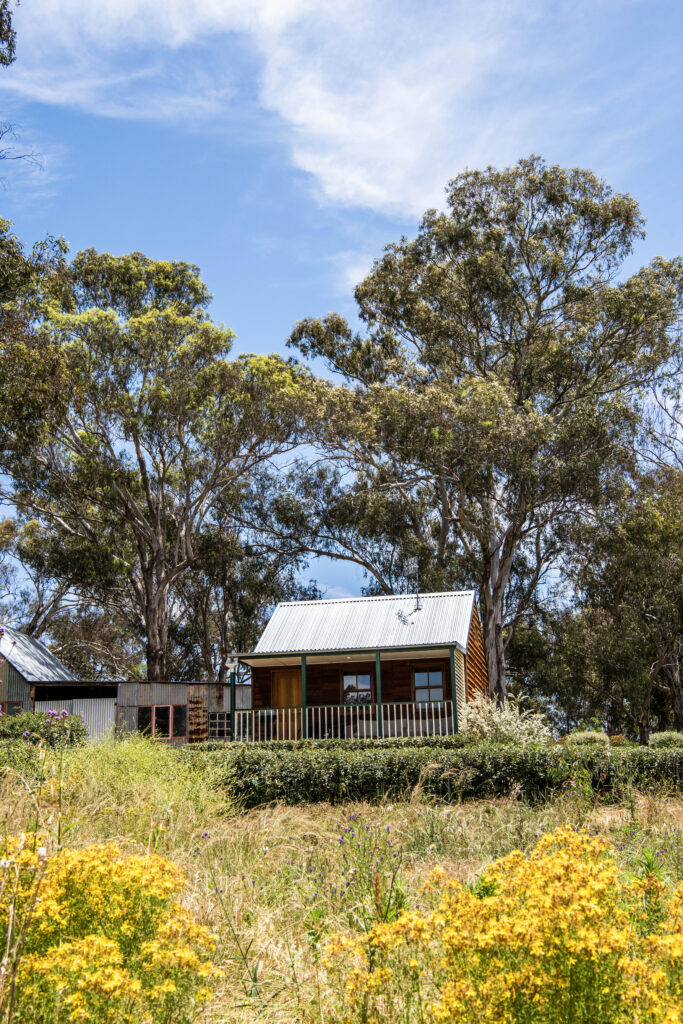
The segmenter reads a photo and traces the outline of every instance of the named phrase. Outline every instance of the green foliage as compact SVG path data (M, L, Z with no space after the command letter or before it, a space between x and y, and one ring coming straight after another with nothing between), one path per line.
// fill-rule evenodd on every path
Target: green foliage
M569 734L565 739L565 745L571 747L596 745L605 747L609 746L610 742L609 736L605 733L594 730L578 730Z
M510 168L465 171L447 185L447 211L427 211L417 237L389 245L355 292L364 329L356 334L340 315L299 322L289 341L308 356L322 357L350 383L334 395L319 436L338 466L356 474L356 492L391 491L403 501L403 525L376 558L379 543L352 547L360 564L383 586L381 568L409 555L420 556L431 588L437 580L478 585L492 690L501 698L506 692L505 646L550 564L558 559L558 529L569 524L579 508L599 506L622 483L637 426L641 391L666 364L679 342L677 328L683 294L681 261L657 259L624 281L619 273L644 229L636 201L614 191L591 171L550 166L534 155ZM337 537L337 550L348 558L349 533ZM405 543L412 532L420 542Z
M15 505L44 528L50 543L41 538L39 550L48 572L101 605L111 598L128 609L130 618L144 628L148 678L167 678L167 652L173 587L200 558L200 538L221 498L229 527L238 529L236 515L249 476L262 463L292 447L300 436L306 409L317 393L306 370L276 356L245 356L228 360L233 333L210 320L207 310L210 297L196 266L178 261L154 261L137 252L119 257L88 250L77 254L60 279L50 279L40 293L34 313L63 370L62 402L49 435L30 445L12 443L7 458Z
M50 747L71 746L83 745L87 738L87 728L81 716L63 713L37 712L24 712L19 714L0 716L0 739L21 740L36 744L43 743Z
M0 738L0 778L5 774L15 774L27 780L35 780L41 772L41 767L37 749L35 745L14 739Z
M423 748L457 749L475 744L478 739L467 733L462 732L454 735L411 737L389 737L378 739L351 738L347 739L337 738L301 739L250 743L248 747L266 750L311 750L315 749L326 750L361 750ZM232 744L224 741L210 740L183 749L180 753L211 751L236 751L244 749L243 743Z
M683 750L630 748L612 751L591 745L570 749L560 746L530 746L518 749L508 745L480 744L458 748L433 745L392 747L375 745L352 749L342 746L289 749L239 744L220 750L183 749L180 757L215 765L216 777L239 806L252 807L274 801L294 804L305 802L377 801L386 798L404 798L415 790L447 800L520 794L530 799L544 798L578 779L595 793L610 799L627 785L638 787L663 786L679 792L683 787Z
M651 733L649 739L649 745L653 748L683 748L683 733L672 731L664 731Z

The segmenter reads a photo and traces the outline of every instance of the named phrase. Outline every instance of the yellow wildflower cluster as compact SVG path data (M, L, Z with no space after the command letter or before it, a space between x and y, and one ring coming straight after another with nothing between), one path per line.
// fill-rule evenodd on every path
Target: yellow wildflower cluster
M436 910L427 914L405 912L393 923L376 925L366 937L339 936L330 944L327 961L333 983L341 998L345 1022L432 1022L442 1024L560 1024L683 1024L683 886L671 894L655 876L627 877L621 871L608 841L568 829L543 837L529 857L517 851L491 865L472 888L433 874L430 884L440 895Z
M43 1024L57 1020L70 1024L128 1024L191 1021L210 993L212 940L208 932L194 921L176 898L185 881L182 873L171 861L156 855L124 855L115 844L93 846L80 850L64 850L48 858L38 836L22 836L0 841L0 939L12 953L4 967L7 980L12 972L13 1020L18 1024ZM8 1003L10 985L5 985L4 999Z

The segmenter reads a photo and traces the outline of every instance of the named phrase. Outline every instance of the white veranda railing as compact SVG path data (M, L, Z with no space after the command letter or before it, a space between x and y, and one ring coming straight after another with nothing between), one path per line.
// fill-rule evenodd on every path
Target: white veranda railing
M235 710L235 740L245 742L262 742L300 739L305 735L309 738L370 739L382 735L386 737L410 737L448 735L455 732L452 700L420 703L410 702L381 704L382 730L378 731L379 713L377 704L358 704L318 706Z

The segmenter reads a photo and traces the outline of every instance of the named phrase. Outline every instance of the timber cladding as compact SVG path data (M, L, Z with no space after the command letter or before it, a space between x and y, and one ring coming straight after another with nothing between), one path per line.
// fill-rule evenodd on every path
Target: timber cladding
M474 603L468 638L467 651L465 665L466 701L470 701L477 695L489 696L489 684L488 673L482 638L481 625L476 603Z
M357 673L370 674L372 678L372 698L376 700L375 679L375 661L369 661L320 664L307 664L306 674L307 684L307 705L312 706L339 705L343 703L343 675ZM450 665L448 657L425 661L406 659L381 661L382 703L409 703L415 700L413 679L415 670L438 667L442 670L444 685L444 699L451 700ZM252 667L252 700L254 709L272 707L273 693L272 689L273 673L279 670L263 667Z

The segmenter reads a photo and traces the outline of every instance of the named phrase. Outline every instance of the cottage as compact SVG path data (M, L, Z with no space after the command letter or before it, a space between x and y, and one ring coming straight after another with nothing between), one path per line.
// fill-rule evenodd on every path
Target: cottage
M363 738L444 735L456 732L465 704L477 693L488 694L488 679L474 591L392 596L279 603L254 651L236 656L229 683L124 681L118 685L117 726L122 732L138 731L175 744L205 740L272 741L306 738Z
M363 738L454 734L465 705L476 693L488 694L488 676L474 591L464 591L419 595L397 595L336 600L294 602L278 605L253 653L239 656L239 662L252 668L252 709L235 713L235 736L242 740L279 740L301 738Z
M0 713L12 715L25 711L67 710L71 714L80 714L88 727L89 736L93 739L114 728L116 685L80 681L48 649L42 642L7 626L0 628Z

